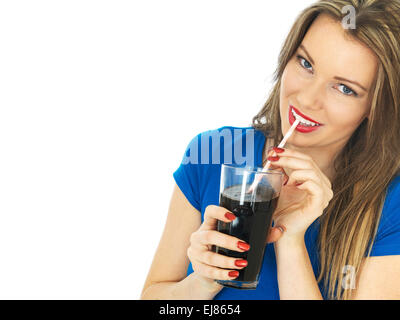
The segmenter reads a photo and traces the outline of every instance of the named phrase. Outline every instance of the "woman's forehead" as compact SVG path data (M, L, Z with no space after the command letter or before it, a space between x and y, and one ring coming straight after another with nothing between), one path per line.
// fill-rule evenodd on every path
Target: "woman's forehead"
M340 22L333 19L327 15L321 14L311 25L304 38L301 45L309 54L314 62L314 66L318 72L322 72L332 77L340 77L348 79L352 79L362 84L369 89L373 82L377 69L377 59L372 50L365 46L364 44L348 35Z

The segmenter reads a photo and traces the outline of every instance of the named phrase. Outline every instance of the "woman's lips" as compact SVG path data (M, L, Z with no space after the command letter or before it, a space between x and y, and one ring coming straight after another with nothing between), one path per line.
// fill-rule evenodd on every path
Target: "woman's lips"
M317 130L323 126L322 124L318 126L305 126L301 124L298 124L295 130L302 133L307 133L312 132ZM292 112L291 110L292 106L291 107L290 105L288 114L290 126L291 125L295 122L295 117ZM297 109L294 108L296 113L297 113ZM311 121L315 121L313 120L308 120ZM319 122L314 122L317 123ZM301 114L300 112L299 114ZM308 119L310 119L309 117Z
M322 125L322 124L303 114L297 109L291 105L290 104L289 111L290 112L291 112L290 108L291 109L293 108L296 113L297 114L299 115L306 120L308 120L312 122L317 124Z

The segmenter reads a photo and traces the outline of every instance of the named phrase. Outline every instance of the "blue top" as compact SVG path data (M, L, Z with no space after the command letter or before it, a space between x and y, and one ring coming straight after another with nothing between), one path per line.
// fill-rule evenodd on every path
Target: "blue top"
M201 133L192 139L185 152L181 164L173 174L175 181L190 203L200 212L203 219L205 209L209 204L219 205L219 192L221 164L252 165L261 166L263 149L266 138L263 133L251 127L242 128L232 127L223 127ZM400 176L396 176L389 186L376 236L370 256L400 255ZM258 286L256 290L242 290L224 287L215 297L215 299L234 300L268 300L279 299L276 262L273 244L269 243L266 248ZM319 266L317 240L319 229L319 218L307 230L305 236L305 242L315 275L318 275ZM319 283L320 289L323 296L327 299L323 283ZM194 272L190 263L187 274Z

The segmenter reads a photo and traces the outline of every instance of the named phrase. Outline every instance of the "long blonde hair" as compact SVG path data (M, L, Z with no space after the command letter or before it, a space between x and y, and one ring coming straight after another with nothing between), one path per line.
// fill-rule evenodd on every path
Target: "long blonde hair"
M400 109L400 0L321 0L303 10L297 18L286 39L279 55L278 66L274 74L274 85L264 106L253 119L253 127L260 130L273 139L275 146L282 138L279 108L279 97L282 73L303 39L312 22L322 13L327 14L340 23L344 16L341 9L348 4L355 8L356 29L345 29L348 34L363 43L374 52L378 60L378 69L370 95L371 107L369 118L364 120L354 132L334 161L336 175L332 182L333 197L320 219L319 246L320 271L317 281L324 281L324 286L330 299L351 299L352 291L342 287L344 266L352 266L358 275L363 259L369 255L376 233L388 185L399 172L400 164Z

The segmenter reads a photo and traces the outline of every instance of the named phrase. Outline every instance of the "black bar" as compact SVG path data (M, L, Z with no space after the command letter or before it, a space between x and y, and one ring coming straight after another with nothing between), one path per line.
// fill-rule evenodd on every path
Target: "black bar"
M327 315L348 318L354 309L354 315L360 316L360 311L375 312L384 310L387 316L390 308L399 310L400 300L386 301L265 301L210 301L166 300L154 301L132 300L0 300L2 314L11 313L14 319L26 314L30 318L36 317L54 319L61 316L73 319L84 317L91 319L97 317L115 319L233 319L269 319L273 316L278 315L279 319L288 317L313 316L325 319Z

